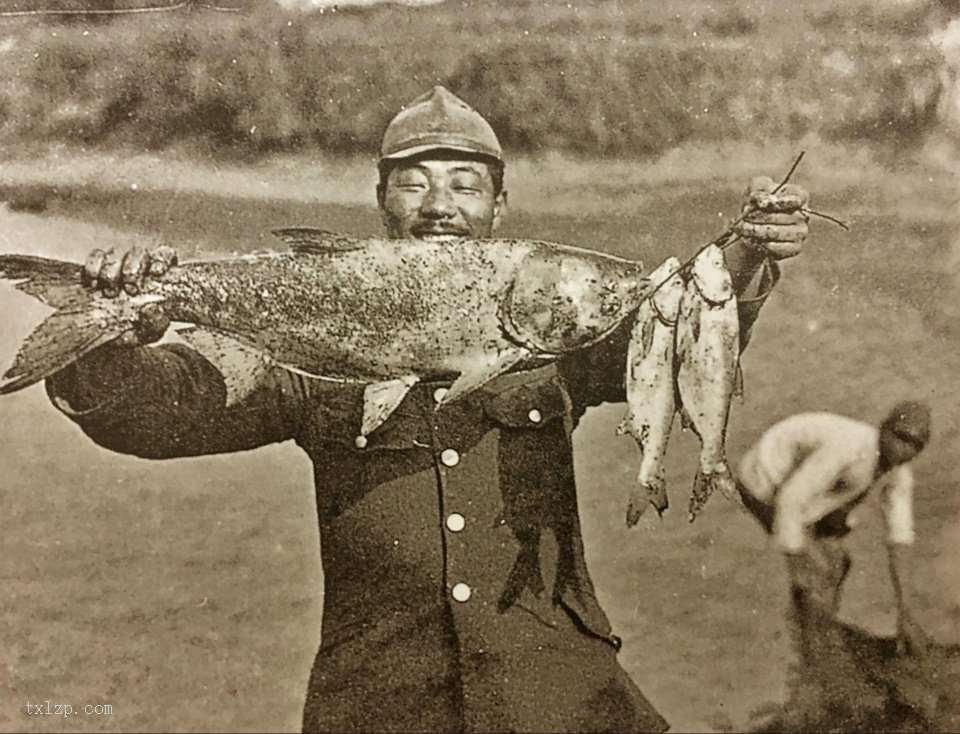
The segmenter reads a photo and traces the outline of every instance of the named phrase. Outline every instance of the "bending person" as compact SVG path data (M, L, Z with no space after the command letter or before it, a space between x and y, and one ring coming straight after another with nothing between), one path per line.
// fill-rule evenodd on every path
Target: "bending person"
M930 436L930 413L925 404L906 402L895 405L879 427L831 413L808 413L791 416L770 427L747 453L741 464L738 485L745 504L771 534L778 548L786 554L794 601L803 592L817 598L831 614L839 605L841 589L851 563L841 539L850 531L847 515L873 491L881 491L885 499L888 530L888 555L898 614L898 639L903 637L904 620L902 592L897 571L899 550L914 541L912 502L913 480L910 462L925 448Z

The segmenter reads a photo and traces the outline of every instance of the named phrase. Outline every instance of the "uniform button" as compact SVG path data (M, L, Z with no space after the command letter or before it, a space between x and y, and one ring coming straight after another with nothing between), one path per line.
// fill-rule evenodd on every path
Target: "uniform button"
M534 423L540 423L542 419L542 416L539 410L535 409L531 409L528 414L529 420Z
M441 387L436 389L433 394L433 398L436 403L440 403L446 395L449 389Z
M368 439L365 436L361 435L356 437L355 444L358 449L362 449L366 447L368 443Z
M457 451L451 448L443 450L440 457L443 464L448 467L454 467L459 463L460 457Z
M459 532L465 528L465 520L464 516L458 513L451 513L446 520L446 525L449 530L453 532Z
M451 592L454 599L459 602L466 602L471 597L472 591L470 587L466 584L461 582L454 585Z

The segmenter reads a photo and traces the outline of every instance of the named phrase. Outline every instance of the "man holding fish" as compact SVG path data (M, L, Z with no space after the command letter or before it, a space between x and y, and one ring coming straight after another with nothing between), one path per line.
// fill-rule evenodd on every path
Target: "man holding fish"
M46 381L52 401L98 443L114 450L157 459L242 450L293 438L314 462L324 578L323 635L306 696L303 725L305 731L662 731L668 726L616 661L620 644L596 598L584 559L574 479L571 431L586 407L607 401L622 402L631 326L629 318L594 343L542 366L522 369L535 341L544 353L564 317L559 306L550 323L509 321L526 346L452 386L462 394L450 403L450 381L421 376L369 385L319 380L274 364L265 370L241 349L235 355L178 344L144 347L162 336L170 322L162 309L147 306L133 335L98 348ZM477 112L440 86L403 108L383 135L377 198L388 238L442 243L464 237L489 238L498 225L506 207L502 151L492 128ZM774 204L738 225L744 239L722 252L732 280L719 309L734 296L737 349L743 348L761 306L780 275L775 261L798 254L806 234L805 191L758 179L750 196ZM147 279L161 277L175 262L171 252L92 253L83 272L87 287L115 293L136 292ZM573 261L549 258L532 261L510 296L517 309ZM231 382L254 375L257 383L230 402ZM557 291L556 302L576 302L574 296Z

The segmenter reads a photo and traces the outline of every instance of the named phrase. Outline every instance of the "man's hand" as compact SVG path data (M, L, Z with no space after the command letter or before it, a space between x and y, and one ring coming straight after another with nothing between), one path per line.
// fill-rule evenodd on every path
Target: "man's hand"
M895 599L897 619L896 624L897 653L904 654L909 650L910 636L907 629L912 625L905 607L904 595L900 577L900 567L903 563L902 553L903 545L887 542L888 568Z
M804 210L809 200L809 196L805 189L794 184L786 184L774 193L777 185L770 177L754 177L750 183L745 204L742 209L743 220L734 227L735 233L746 239L748 245L763 250L777 261L798 255L802 250L803 243L808 233L808 217Z
M101 290L106 297L116 297L122 291L130 295L138 294L145 279L150 276L161 276L178 262L177 252L169 246L162 245L148 250L136 247L124 253L95 249L87 256L82 273L82 281L86 287ZM141 310L135 332L128 333L119 338L117 342L124 345L149 344L160 339L169 327L170 322L161 307L151 304Z

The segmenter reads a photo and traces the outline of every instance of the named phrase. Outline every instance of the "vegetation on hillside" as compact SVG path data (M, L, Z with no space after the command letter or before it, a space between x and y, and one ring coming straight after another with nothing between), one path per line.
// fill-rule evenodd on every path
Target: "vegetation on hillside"
M939 51L927 40L932 28L943 21L938 4L924 1L778 4L770 0L721 0L709 3L629 3L624 0L453 0L427 7L384 5L296 12L263 0L234 15L205 9L84 20L50 18L0 19L0 144L64 142L89 146L129 145L154 149L186 144L226 153L256 153L274 150L373 151L386 122L401 105L437 82L449 86L488 116L507 148L520 151L555 149L588 154L631 156L654 154L684 141L767 137L795 139L810 132L831 140L893 138L899 143L919 137L934 123L942 81Z

